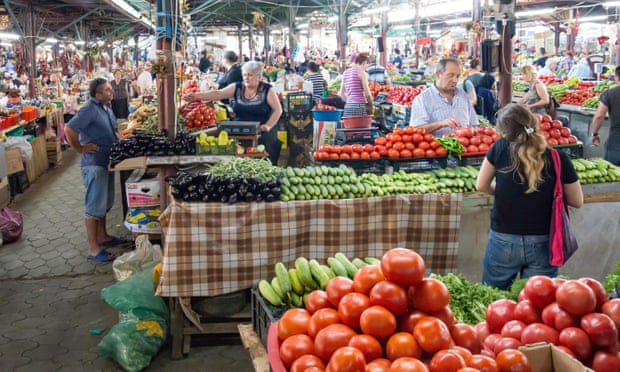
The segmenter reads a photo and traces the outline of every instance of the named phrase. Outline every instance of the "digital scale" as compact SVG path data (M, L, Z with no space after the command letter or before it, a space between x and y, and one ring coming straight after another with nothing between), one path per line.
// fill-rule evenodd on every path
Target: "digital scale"
M372 127L367 128L360 128L346 129L344 128L336 129L335 144L339 145L350 144L374 144L374 139L379 136L379 132L378 128Z
M260 122L256 121L224 121L219 123L219 129L228 132L229 135L244 135L251 136L257 134Z

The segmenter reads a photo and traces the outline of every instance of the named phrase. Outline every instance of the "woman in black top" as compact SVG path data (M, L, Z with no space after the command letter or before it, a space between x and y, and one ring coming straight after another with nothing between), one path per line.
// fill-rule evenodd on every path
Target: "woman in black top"
M114 73L114 79L110 82L113 89L113 98L111 102L112 111L117 119L127 119L129 114L129 98L128 85L126 80L122 79L122 75L121 70L117 69Z
M518 274L522 278L538 275L557 276L558 268L549 264L549 237L553 192L556 176L550 152L545 139L538 130L538 121L525 106L517 104L509 104L498 113L498 127L505 136L493 144L482 164L476 184L478 190L495 196L491 216L491 228L485 253L482 279L483 283L500 289L508 289ZM561 165L561 179L565 199L568 205L578 209L583 203L583 193L574 167L566 154L559 152Z
M221 89L232 83L238 82L243 80L242 73L241 69L238 63L239 58L235 52L231 51L225 51L223 55L223 65L225 66L226 70L225 74L218 80L218 89Z

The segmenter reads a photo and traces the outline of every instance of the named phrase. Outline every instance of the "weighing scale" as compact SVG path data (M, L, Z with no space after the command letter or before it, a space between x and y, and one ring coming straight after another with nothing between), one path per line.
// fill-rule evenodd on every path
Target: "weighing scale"
M379 132L378 128L374 127L370 127L368 128L358 128L348 129L344 128L336 129L335 144L339 145L350 144L364 144L368 143L370 144L374 144L374 139L379 136Z
M260 122L256 121L222 121L218 126L220 130L226 131L230 135L252 136L257 134Z

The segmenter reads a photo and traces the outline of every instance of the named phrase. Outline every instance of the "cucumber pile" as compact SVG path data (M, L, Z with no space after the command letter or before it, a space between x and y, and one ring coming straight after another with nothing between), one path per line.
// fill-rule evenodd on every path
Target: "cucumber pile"
M300 168L296 168L288 167L283 169L280 175L281 189L280 199L283 201L298 200L341 199L368 197L373 196L370 187L359 182L358 177L353 169L344 165L337 166L339 167L315 166Z
M471 192L475 191L475 182L478 174L478 170L471 166L463 166L454 168L438 169L423 173L407 173L401 170L390 175L363 174L359 177L362 183L370 185L373 195L379 196L388 195L432 193L440 193Z
M347 277L352 279L359 268L368 264L380 265L380 260L370 257L364 259L356 258L349 260L341 251L327 259L327 264L321 264L316 260L299 257L295 260L294 268L288 268L281 262L276 263L274 267L275 276L269 281L265 279L259 281L258 288L261 295L271 304L275 306L304 307L305 298L312 291L318 289L324 290L329 280L337 276Z
M611 182L615 182L620 181L620 168L617 167L603 159L599 158L598 158L588 160L584 159L572 159L573 166L577 172L579 179L582 184L587 184Z

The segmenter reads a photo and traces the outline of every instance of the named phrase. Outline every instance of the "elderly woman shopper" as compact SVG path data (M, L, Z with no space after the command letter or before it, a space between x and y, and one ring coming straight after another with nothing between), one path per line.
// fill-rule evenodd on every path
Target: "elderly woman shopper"
M236 121L259 121L261 134L258 143L264 145L272 163L277 164L281 149L281 144L277 137L277 125L282 112L282 108L276 93L270 84L262 81L263 71L262 63L251 61L244 64L242 68L243 81L233 83L221 89L208 92L192 93L187 95L183 98L189 102L196 100L216 101L230 98Z
M370 63L370 61L368 53L361 53L356 57L353 65L343 73L341 89L339 94L345 102L343 117L356 116L363 116L367 115L366 104L372 102L372 96L370 92L366 70Z
M127 119L129 114L129 92L127 80L122 78L122 73L120 69L114 70L114 79L110 81L111 85L113 89L113 98L111 102L112 111L114 112L116 119Z

